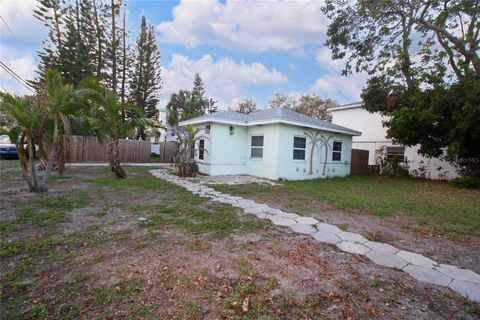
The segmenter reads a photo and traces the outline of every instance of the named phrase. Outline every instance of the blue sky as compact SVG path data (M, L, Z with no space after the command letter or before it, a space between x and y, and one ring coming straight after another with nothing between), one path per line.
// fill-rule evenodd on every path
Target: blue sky
M254 99L260 108L265 107L269 99L277 92L302 93L314 93L321 96L337 99L341 104L358 101L360 92L365 82L365 75L341 76L342 61L332 61L328 48L323 45L329 20L320 11L321 2L317 1L189 1L130 1L126 2L128 10L128 23L135 36L142 14L146 15L148 22L155 25L161 56L163 86L160 107L165 106L170 94L184 88L191 89L194 73L199 72L205 83L207 94L219 101L220 108L234 107L239 99ZM33 1L7 1L2 2L0 14L15 35L13 35L0 20L0 60L8 65L25 79L33 78L38 60L36 51L40 49L47 30L32 17ZM2 71L0 81L1 88L16 93L25 93L26 89Z

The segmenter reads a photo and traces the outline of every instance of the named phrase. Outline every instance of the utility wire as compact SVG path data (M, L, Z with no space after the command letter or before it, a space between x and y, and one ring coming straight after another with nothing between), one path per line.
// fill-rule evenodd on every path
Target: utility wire
M0 67L1 67L11 76L26 88L31 91L34 92L31 85L22 78L11 69L4 63L1 60L0 62Z
M3 17L3 16L0 15L0 19L1 19L12 36L19 42L20 42L19 38L18 38L9 26ZM37 63L32 57L31 54L27 52L23 47L22 50L30 59L34 64L38 64Z

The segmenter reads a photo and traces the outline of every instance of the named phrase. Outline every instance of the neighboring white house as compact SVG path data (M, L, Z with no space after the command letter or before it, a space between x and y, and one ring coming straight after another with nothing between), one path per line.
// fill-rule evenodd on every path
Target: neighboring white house
M151 143L151 152L156 154L160 154L160 147L159 142L169 142L173 141L176 142L177 140L176 132L174 130L168 123L167 118L168 114L166 109L159 109L158 121L160 121L164 127L159 129L160 133L160 138L152 137L150 139Z
M346 126L362 132L361 136L357 136L353 137L352 149L369 150L369 164L374 166L376 158L381 156L392 157L404 157L408 164L410 172L419 171L424 170L426 177L433 179L451 179L457 177L456 168L448 162L435 158L427 158L417 154L418 146L412 147L406 147L399 145L394 145L391 139L387 139L387 128L383 126L383 122L389 118L384 116L379 113L371 113L362 108L362 102L357 102L330 109L332 116L332 121L340 125Z
M233 111L223 111L194 118L180 122L182 126L190 125L201 129L204 138L199 141L200 150L196 155L200 173L211 175L222 175L245 174L274 180L278 179L299 180L331 176L345 176L350 174L351 147L352 137L362 133L329 122L316 119L307 116L284 108L262 110L248 114L244 114ZM310 134L317 135L316 147L310 152L313 144L309 136ZM323 137L327 147L327 158L325 163L325 148L320 141Z

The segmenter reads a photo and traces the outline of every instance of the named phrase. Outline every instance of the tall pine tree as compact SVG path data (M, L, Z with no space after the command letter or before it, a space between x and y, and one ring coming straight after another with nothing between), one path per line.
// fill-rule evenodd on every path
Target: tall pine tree
M207 98L205 94L205 87L203 81L198 72L196 72L194 78L192 92L194 94L199 94L202 99L206 101L205 107L202 111L202 114L209 113L213 113L218 111L216 110L218 110L216 105L218 101L216 101L212 98Z
M161 88L160 65L160 53L157 45L155 33L153 25L147 25L145 16L142 15L140 32L137 38L135 52L134 66L131 77L130 90L130 100L142 108L144 112L144 117L155 119L158 117L158 112L157 105L159 101L159 92ZM139 138L146 139L145 133L142 129L139 134Z
M194 78L192 92L197 92L203 97L205 93L205 89L203 81L200 76L198 72L196 72Z
M50 68L59 69L60 63L60 56L59 49L62 45L63 41L63 31L65 23L65 19L66 9L63 0L39 0L35 9L34 10L34 17L41 21L49 30L47 38L43 40L43 50L37 53L41 60L38 70L39 81L43 79L45 75L45 71Z

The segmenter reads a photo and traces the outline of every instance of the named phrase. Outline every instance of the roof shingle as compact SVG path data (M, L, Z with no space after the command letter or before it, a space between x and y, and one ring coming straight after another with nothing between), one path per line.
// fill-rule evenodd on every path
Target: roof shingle
M236 123L244 125L256 125L277 120L280 122L285 122L301 126L312 127L334 132L339 132L354 135L360 135L361 133L357 131L322 120L316 119L289 109L283 108L267 108L249 114L245 114L234 111L222 111L198 117L183 121L179 124L186 125L196 123L211 122L209 121L217 122Z

